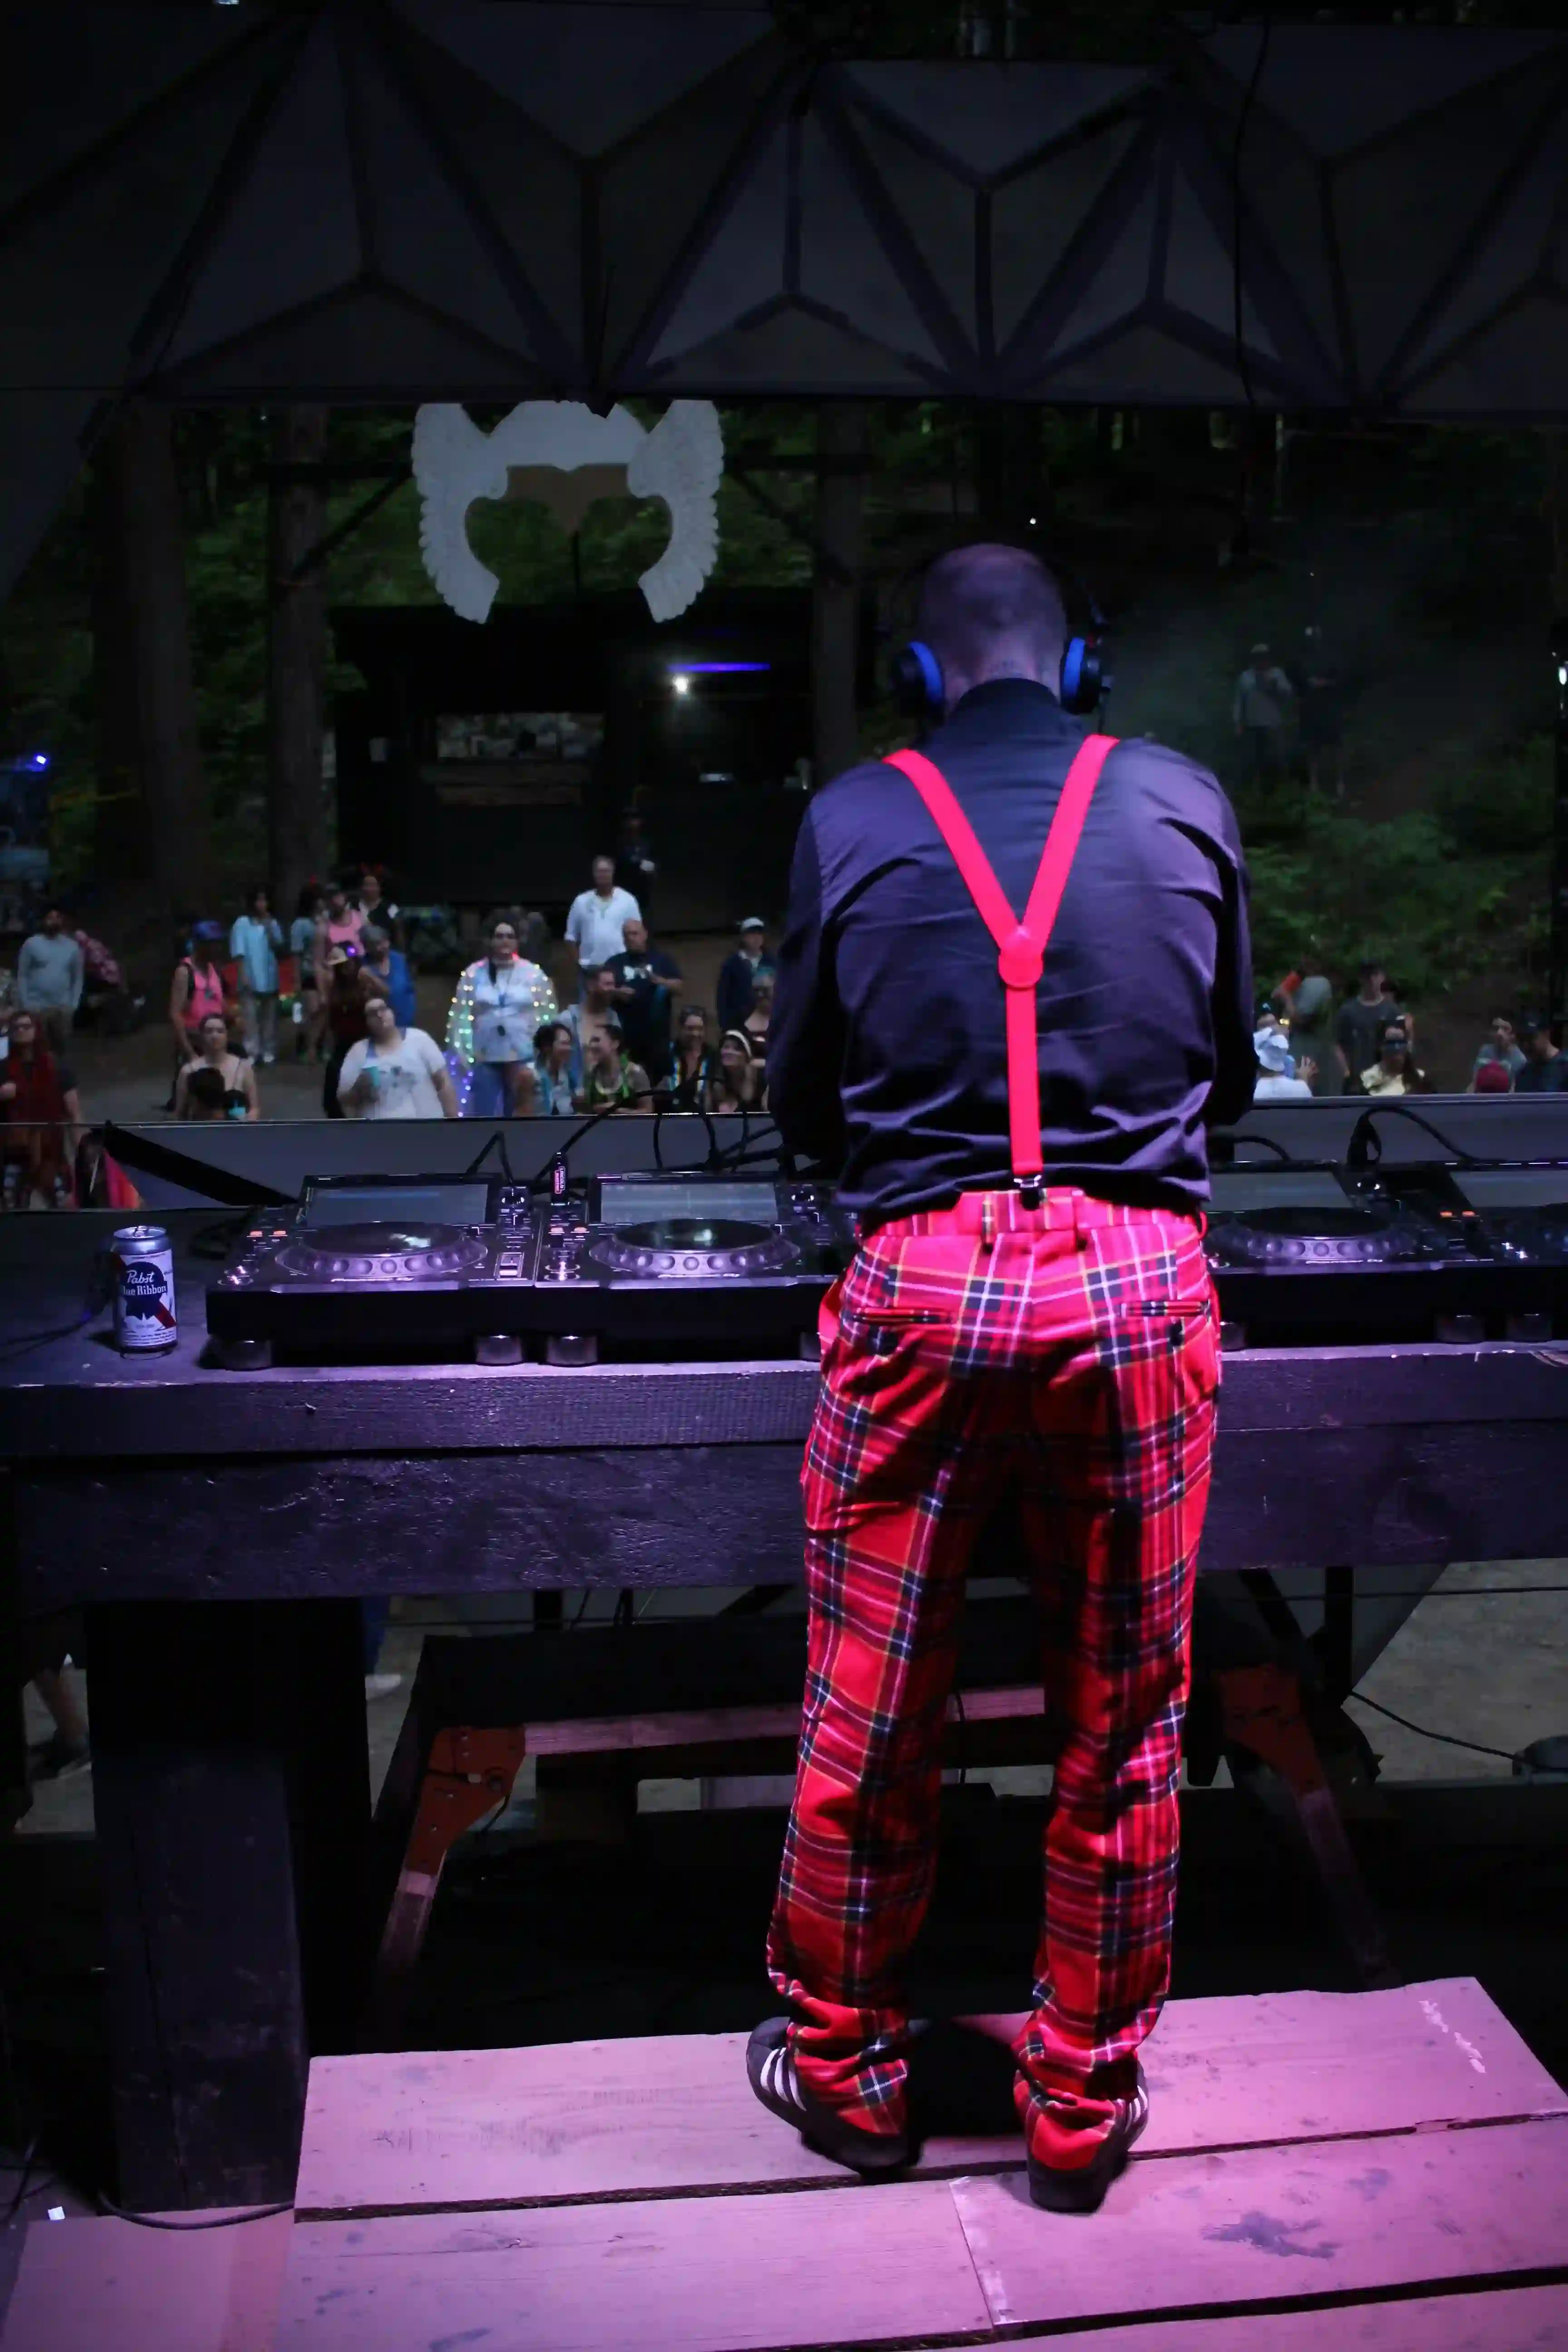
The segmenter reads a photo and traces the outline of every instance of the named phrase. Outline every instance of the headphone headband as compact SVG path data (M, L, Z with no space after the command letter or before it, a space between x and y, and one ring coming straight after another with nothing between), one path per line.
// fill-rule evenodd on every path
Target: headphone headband
M1090 616L1090 634L1070 636L1064 652L1057 695L1064 710L1074 716L1091 716L1099 709L1110 683L1104 674L1100 636L1108 625L1096 599L1080 576L1049 562L1039 551L1015 536L989 534L956 540L929 555L902 577L900 588L922 580L933 564L967 545L1004 545L1033 558L1054 579L1063 579L1077 591ZM890 682L895 701L904 713L929 721L942 715L946 691L940 661L931 646L912 636L897 647L890 663Z

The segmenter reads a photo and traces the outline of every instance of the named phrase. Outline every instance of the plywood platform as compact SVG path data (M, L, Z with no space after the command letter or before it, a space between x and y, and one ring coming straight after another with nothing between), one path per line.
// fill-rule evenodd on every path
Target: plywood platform
M863 2185L807 2152L750 2098L739 2035L321 2060L313 2068L294 2220L178 2238L101 2221L33 2227L3 2352L94 2352L110 2345L169 2352L426 2352L435 2346L510 2352L823 2352L826 2347L1062 2343L1087 2336L1104 2352L1568 2352L1568 2101L1476 1983L1462 1979L1356 1996L1303 1994L1172 2003L1146 2051L1152 2121L1132 2165L1097 2217L1064 2220L1031 2207L1008 2103L1007 2019L975 2020L930 2035L918 2062L930 2132L920 2167L900 2181ZM151 2329L160 2269L171 2318Z

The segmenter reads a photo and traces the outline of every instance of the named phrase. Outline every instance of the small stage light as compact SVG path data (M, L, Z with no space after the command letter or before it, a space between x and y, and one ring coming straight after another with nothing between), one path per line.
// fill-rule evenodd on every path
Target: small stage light
M689 693L691 683L690 677L684 673L677 672L671 674L671 683L673 690L678 696L684 696Z

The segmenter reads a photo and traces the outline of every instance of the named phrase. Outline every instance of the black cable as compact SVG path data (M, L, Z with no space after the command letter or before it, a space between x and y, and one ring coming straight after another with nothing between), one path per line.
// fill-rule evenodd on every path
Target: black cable
M73 1336L86 1328L103 1309L94 1303L87 1308L71 1323L32 1334L0 1349L0 1363L10 1362L33 1349Z
M497 1127L462 1173L468 1179L479 1173L485 1160L492 1150L498 1150L502 1175L510 1184L517 1181L510 1163L503 1128Z
M1415 1723L1377 1702L1353 1692L1350 1696L1352 1699L1420 1736L1475 1752L1513 1762L1514 1753L1436 1731Z
M622 1097L585 1117L566 1139L553 1156L551 1165L568 1166L570 1152L585 1135L605 1119L633 1103L657 1099L658 1090L650 1086ZM548 1183L548 1170L533 1182L536 1190Z
M232 2227L283 2215L293 2210L291 2200L253 2209L229 2216L184 2221L135 2213L122 2209L100 2193L95 2200L101 2214L140 2226L172 2231L199 2231Z
M8 2205L2 2227L8 2228L24 2201L40 2142L39 2135L35 2132L23 2153L18 2186Z
M1289 1166L1295 1167L1308 1165L1302 1162L1275 1138L1264 1134L1251 1135L1233 1135L1231 1140L1233 1150L1237 1146L1255 1144L1262 1146L1275 1152L1279 1160ZM1233 1159L1229 1166L1237 1165ZM1242 1162L1243 1168L1249 1163ZM1222 1166L1220 1172L1226 1172ZM1321 1163L1310 1163L1315 1166Z
M959 1787L964 1787L967 1781L968 1763L966 1717L962 1690L955 1686L952 1694L956 1707L959 1730Z
M1403 1099L1373 1099L1361 1114L1346 1149L1346 1165L1353 1168L1376 1167L1382 1160L1382 1144L1374 1128L1377 1118L1391 1116L1408 1119L1432 1137L1460 1166L1472 1169L1509 1165L1505 1160L1480 1159L1446 1135L1428 1118Z

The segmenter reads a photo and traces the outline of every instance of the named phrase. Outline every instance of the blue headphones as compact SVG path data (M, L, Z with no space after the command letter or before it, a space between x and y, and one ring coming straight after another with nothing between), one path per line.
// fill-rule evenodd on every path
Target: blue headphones
M1070 637L1062 658L1057 698L1065 712L1089 717L1098 711L1112 682L1104 670L1103 640L1107 626L1105 616L1088 584L1057 562L1046 567L1075 589L1089 618L1090 634ZM940 659L931 646L916 639L899 646L890 664L890 686L898 707L907 715L929 722L942 716L944 683ZM999 531L994 543L1016 547L1043 562L1036 544ZM922 574L932 559L928 559L920 568Z
M934 651L922 641L913 640L898 648L891 662L891 681L895 700L905 714L926 718L940 716L943 708L944 684L941 664ZM1069 640L1062 659L1058 698L1064 710L1075 716L1091 716L1099 708L1106 688L1099 637L1075 636Z

